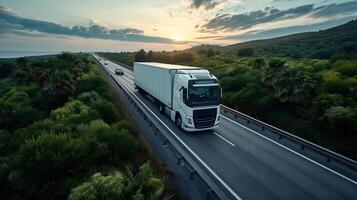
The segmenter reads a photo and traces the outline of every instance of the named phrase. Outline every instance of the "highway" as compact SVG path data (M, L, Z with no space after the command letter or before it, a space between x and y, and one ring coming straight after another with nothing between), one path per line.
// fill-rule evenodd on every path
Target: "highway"
M95 56L110 73L122 81L148 107L190 148L237 196L236 199L250 199L254 200L267 199L277 200L284 199L302 199L306 200L321 199L326 200L351 199L357 199L357 182L352 178L342 174L309 158L306 157L284 145L277 142L227 117L222 116L219 128L213 131L200 132L194 133L188 133L177 129L175 125L167 116L161 115L156 107L149 101L138 94L134 86L133 77L133 71L128 69L95 55ZM121 76L115 75L114 70L118 68L123 69L125 74Z

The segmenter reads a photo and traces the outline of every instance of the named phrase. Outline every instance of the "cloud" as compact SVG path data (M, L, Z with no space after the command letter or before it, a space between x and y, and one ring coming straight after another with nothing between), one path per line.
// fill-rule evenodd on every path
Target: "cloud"
M357 13L357 1L348 2L339 4L331 4L318 7L315 8L313 4L309 4L305 5L284 10L279 10L278 8L268 7L261 10L252 11L252 12L235 15L225 14L218 15L211 19L206 23L201 26L200 28L207 31L224 31L241 30L245 30L257 25L266 23L279 21L284 20L297 18L303 16L310 16L314 18L331 17L338 15L347 15L353 13Z
M167 43L178 43L168 38L158 37L143 35L144 32L141 30L133 28L117 29L108 29L107 27L99 25L96 21L90 21L88 26L83 26L81 25L70 27L55 23L33 19L26 18L18 15L8 8L0 6L0 34L5 33L10 33L29 32L27 33L36 32L45 33L50 34L74 36L85 38L90 38L107 39L123 41L144 42Z
M214 8L219 5L219 4L223 2L221 1L209 0L189 0L191 4L191 8L193 8L198 9L202 7L203 8L206 10L209 10Z

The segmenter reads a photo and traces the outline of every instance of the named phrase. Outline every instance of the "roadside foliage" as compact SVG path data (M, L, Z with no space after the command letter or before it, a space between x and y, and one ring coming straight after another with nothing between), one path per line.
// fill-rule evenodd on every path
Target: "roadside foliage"
M102 78L93 58L86 54L77 54L63 53L59 55L41 59L24 58L0 60L0 194L0 199L67 199L127 199L157 199L170 198L168 185L160 170L153 170L145 148L140 143L130 124L123 119L113 103L109 85Z

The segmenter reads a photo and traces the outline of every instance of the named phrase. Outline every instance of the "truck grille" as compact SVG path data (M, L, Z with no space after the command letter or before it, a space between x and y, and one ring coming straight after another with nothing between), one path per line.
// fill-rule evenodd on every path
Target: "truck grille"
M217 112L217 108L212 108L214 109L208 109L194 110L193 113L193 117L195 128L201 129L202 128L208 128L213 127L216 119Z

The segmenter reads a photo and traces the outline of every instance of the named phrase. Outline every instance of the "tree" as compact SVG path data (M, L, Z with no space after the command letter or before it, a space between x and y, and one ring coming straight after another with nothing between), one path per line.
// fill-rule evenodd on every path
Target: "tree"
M271 86L272 86L273 83L282 69L286 67L285 65L286 61L279 59L277 59L273 58L268 61L268 65L264 68L263 75L263 77L262 78L266 85Z
M207 54L207 50L205 49L199 49L198 52L198 54L205 55L203 54Z
M171 58L170 62L175 64L180 63L190 62L193 61L193 54L190 52L176 52L178 53L174 53Z
M153 61L154 59L154 53L151 49L147 54L146 57L146 61Z
M146 56L146 52L142 49L141 50L135 53L134 60L137 62L142 62L147 60Z
M53 74L52 74L48 83L45 87L43 92L45 96L49 99L50 105L53 109L54 108L61 106L67 101L68 97L74 94L75 88L75 83L71 75L68 71L59 69L54 69Z
M210 48L210 50L209 48L206 54L207 57L211 57L215 55L215 51L214 53L213 49Z
M0 63L0 78L3 77L1 78L7 77L15 70L15 66L14 63L10 62L3 62L5 63Z
M316 83L314 79L308 74L302 70L297 68L286 67L288 68L283 69L277 78L273 83L273 87L275 91L275 96L278 97L281 102L286 102L288 101L293 103L302 104L306 104L311 95L312 90L316 88Z
M32 80L32 76L31 71L29 66L30 64L30 60L27 58L22 57L17 59L16 58L16 62L17 68L16 68L14 76L17 81L22 84L24 84L28 83Z
M238 49L237 54L238 56L243 57L250 57L254 55L254 49L250 48L240 48L242 49Z
M265 65L267 64L264 58L255 58L252 63L252 67L255 69L260 69L267 66Z

